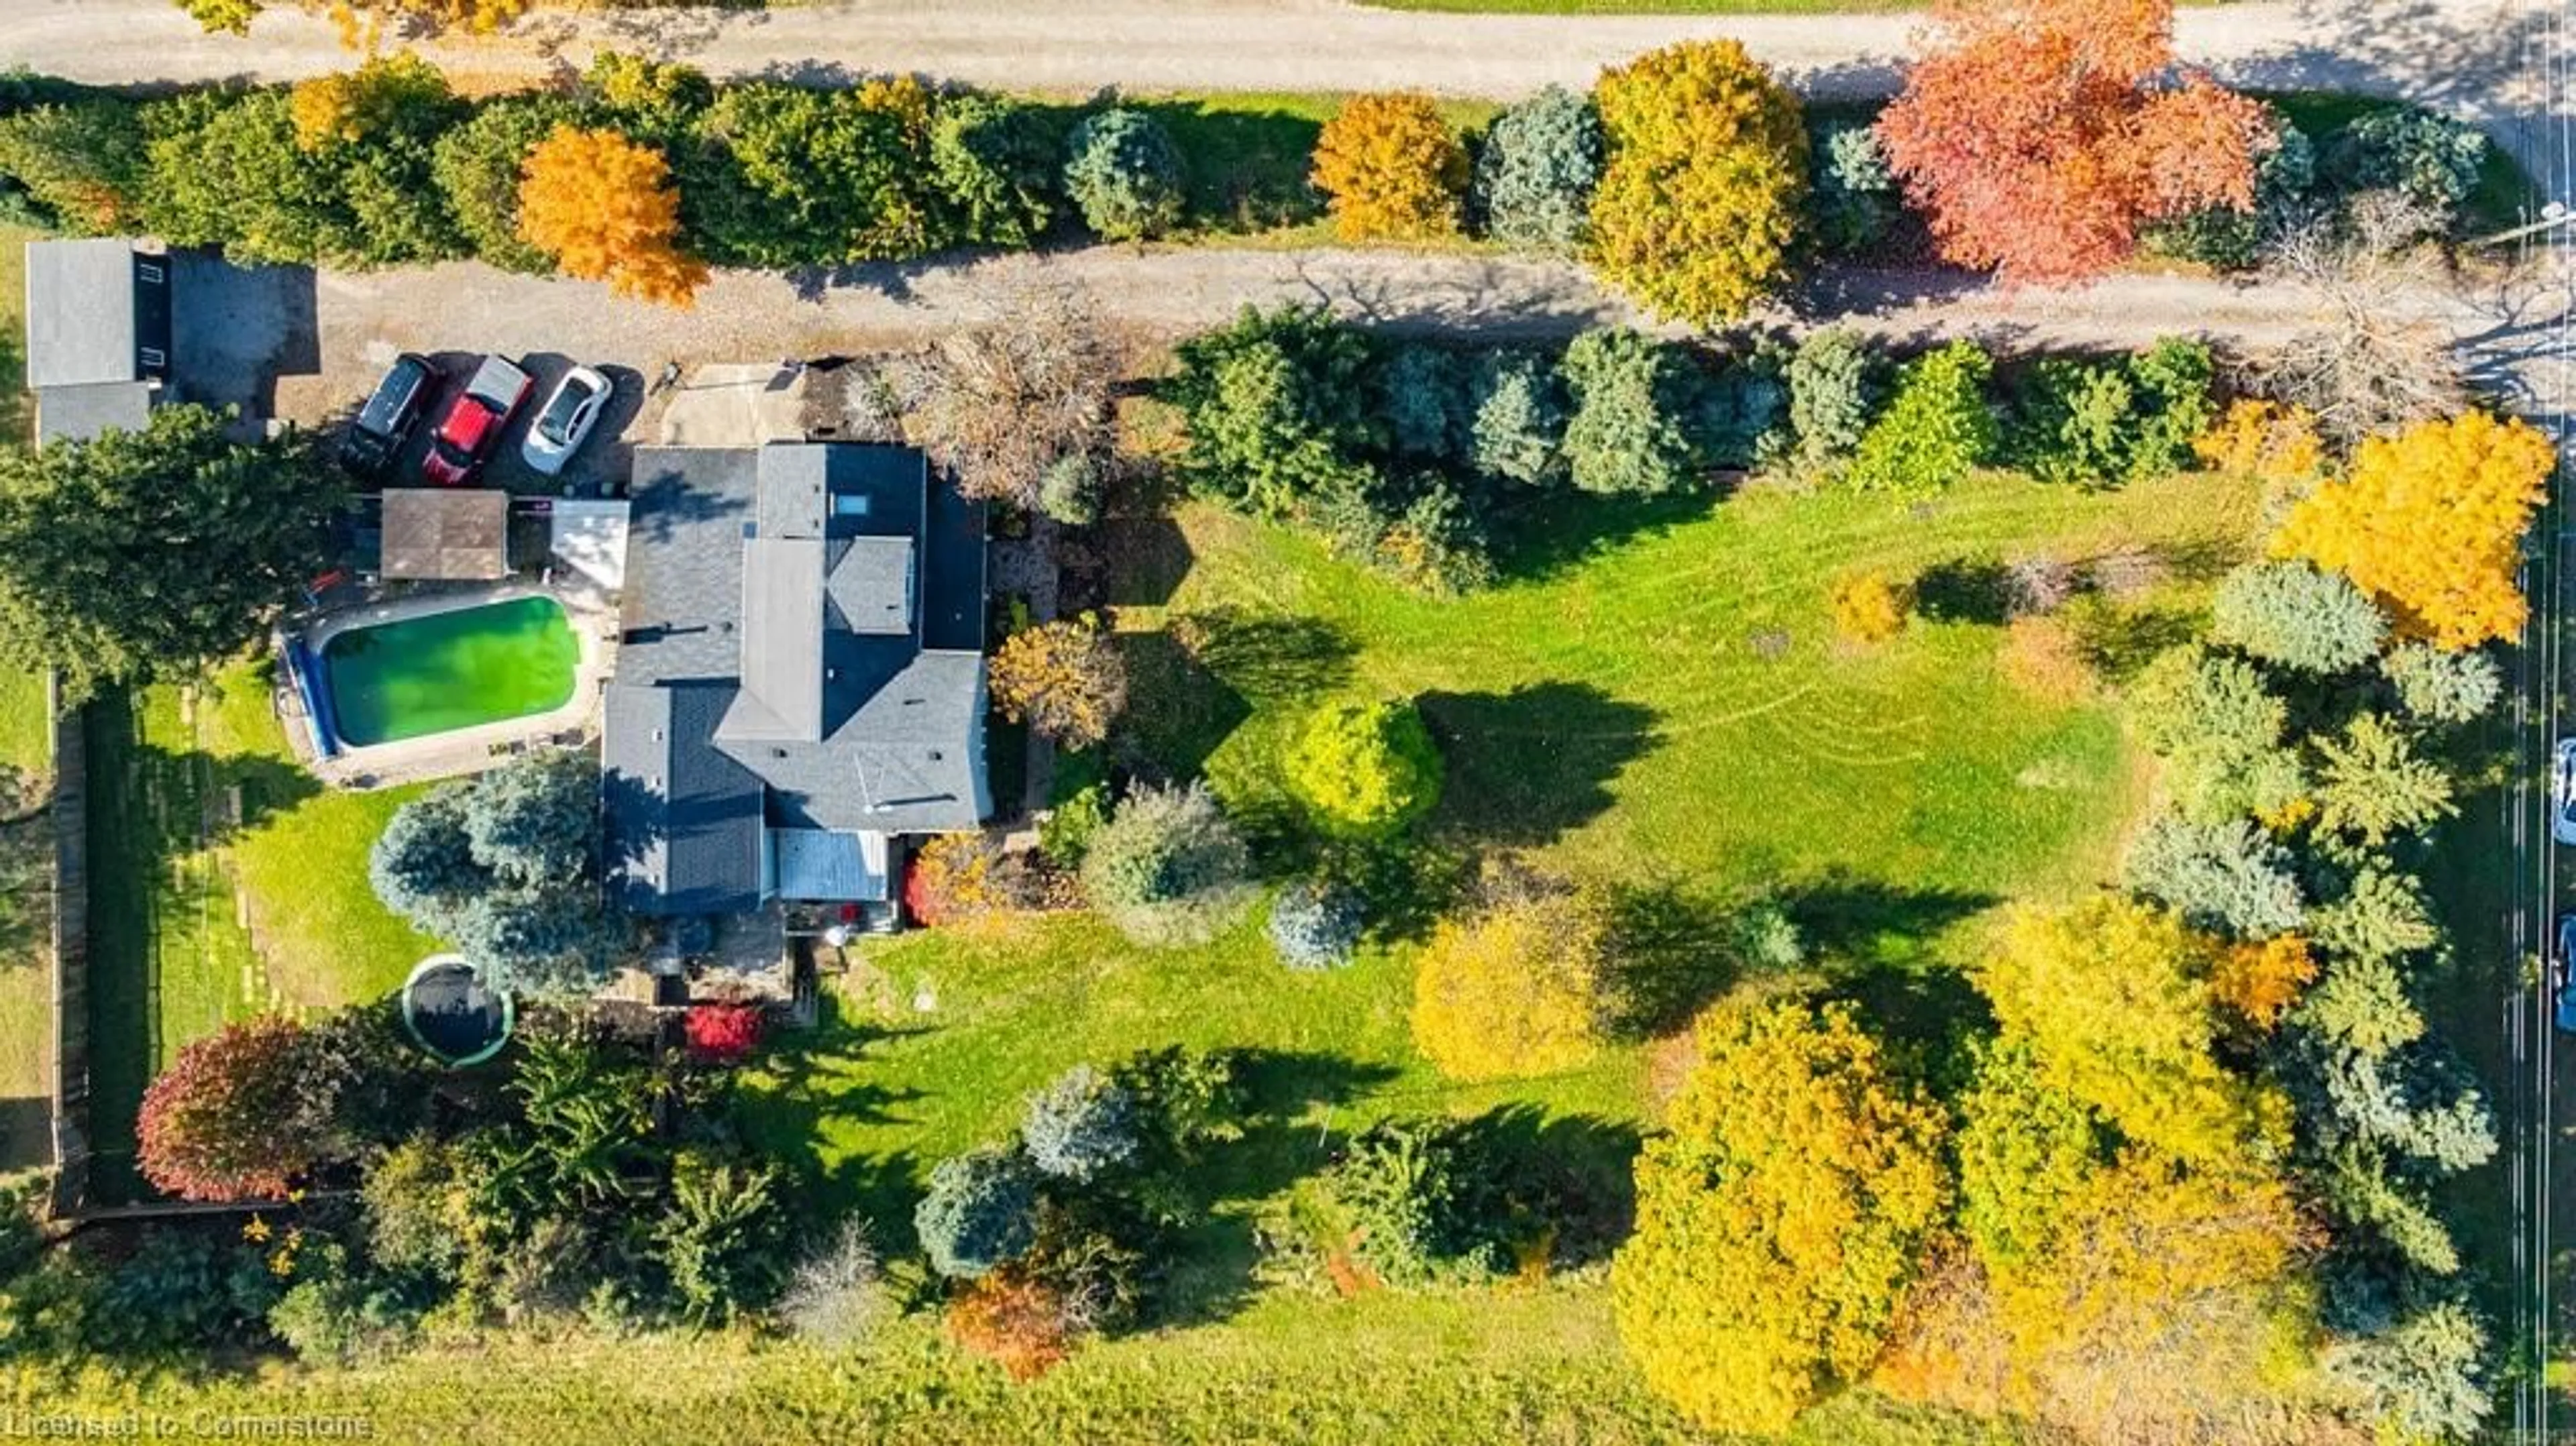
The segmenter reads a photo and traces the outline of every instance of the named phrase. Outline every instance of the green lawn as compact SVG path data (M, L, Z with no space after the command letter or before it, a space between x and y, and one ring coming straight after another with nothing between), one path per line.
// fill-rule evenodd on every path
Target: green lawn
M130 1192L131 1131L145 1086L181 1045L251 1013L332 1005L382 995L433 945L376 904L366 880L366 852L401 794L346 794L326 790L294 765L268 706L264 663L229 668L193 699L170 686L97 700L86 723L90 767L92 1132L103 1199Z
M46 936L50 915L50 822L41 818L0 827L0 1173L45 1160L49 1150L45 1128L46 1068L52 1017ZM0 788L0 815L14 814L41 790L50 771L51 725L43 677L20 670L0 670L0 768L11 771L25 791ZM18 445L32 424L23 387L24 243L47 233L20 226L0 225L0 445Z
M320 1372L292 1369L152 1385L132 1394L97 1388L95 1402L54 1383L28 1388L27 1403L54 1414L86 1409L175 1413L181 1420L254 1416L352 1416L366 1419L369 1439L404 1446L507 1440L533 1446L622 1446L639 1440L721 1443L900 1442L912 1446L1084 1443L1090 1446L1422 1446L1438 1443L1510 1443L1531 1446L1684 1446L1707 1442L1647 1395L1617 1345L1597 1288L1441 1292L1336 1303L1308 1297L1266 1298L1225 1324L1087 1345L1046 1378L1023 1385L943 1344L927 1320L900 1321L869 1347L837 1354L731 1336L558 1339L464 1351L424 1350L389 1363ZM1827 1403L1800 1419L1790 1446L2003 1446L2035 1440L2008 1429L1854 1396Z

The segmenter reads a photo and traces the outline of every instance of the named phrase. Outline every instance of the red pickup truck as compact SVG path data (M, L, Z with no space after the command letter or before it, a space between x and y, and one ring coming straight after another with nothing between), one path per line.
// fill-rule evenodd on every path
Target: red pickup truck
M475 479L511 418L524 405L533 388L533 378L513 361L495 355L483 357L463 389L449 404L433 431L431 444L421 463L422 477L430 483L447 486L468 485Z

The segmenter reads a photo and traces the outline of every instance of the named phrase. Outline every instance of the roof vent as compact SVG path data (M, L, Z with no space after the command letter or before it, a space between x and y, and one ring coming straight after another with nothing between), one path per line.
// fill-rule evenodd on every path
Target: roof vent
M943 760L943 755L941 751L936 749L928 750L927 756L929 761L936 762Z
M782 760L789 758L789 751L780 747L773 747L770 752L773 759Z

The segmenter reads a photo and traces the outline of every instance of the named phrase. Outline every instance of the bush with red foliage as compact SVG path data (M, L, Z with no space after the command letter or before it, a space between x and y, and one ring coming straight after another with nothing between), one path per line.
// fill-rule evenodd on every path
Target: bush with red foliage
M2251 209L2257 158L2277 142L2266 108L2194 71L2175 75L2171 0L1941 0L1934 13L1942 38L1911 70L1903 94L1882 113L1877 130L1912 202L1924 212L1946 260L1997 271L2005 281L2064 282L2101 274L2132 255L2141 222L2212 208Z
M947 1314L948 1330L963 1348L998 1363L1014 1381L1032 1381L1065 1360L1080 1323L1063 1292L1008 1263L969 1284L950 1304Z
M684 1017L685 1040L692 1056L704 1062L732 1063L747 1057L758 1044L762 1031L763 1013L757 1005L738 1003L708 1003L691 1006Z
M153 1187L187 1200L226 1201L280 1197L328 1155L337 1090L311 1030L283 1016L266 1016L229 1025L215 1035L187 1044L145 1093L137 1126L140 1169Z

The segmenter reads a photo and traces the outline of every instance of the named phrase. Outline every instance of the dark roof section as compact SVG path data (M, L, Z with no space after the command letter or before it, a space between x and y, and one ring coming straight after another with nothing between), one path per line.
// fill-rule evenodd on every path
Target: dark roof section
M386 488L381 494L380 568L387 580L490 581L508 577L508 494L497 489L465 488Z
M642 914L732 913L748 910L759 902L761 799L760 782L711 745L733 689L717 682L638 687L620 683L606 690L602 782L609 855L627 909Z
M31 242L25 245L25 386L37 396L37 442L92 438L112 428L136 431L146 424L159 384L169 374L172 326L168 257L137 252L131 240L112 237Z
M699 683L722 697L718 718L699 735L668 729L672 748L691 736L759 785L773 826L916 834L974 827L990 810L983 761L984 516L910 448L834 443L734 449L644 448L635 453L625 593L625 628L606 727L612 760L634 745L622 737L651 719L617 693ZM627 776L650 777L641 762Z

